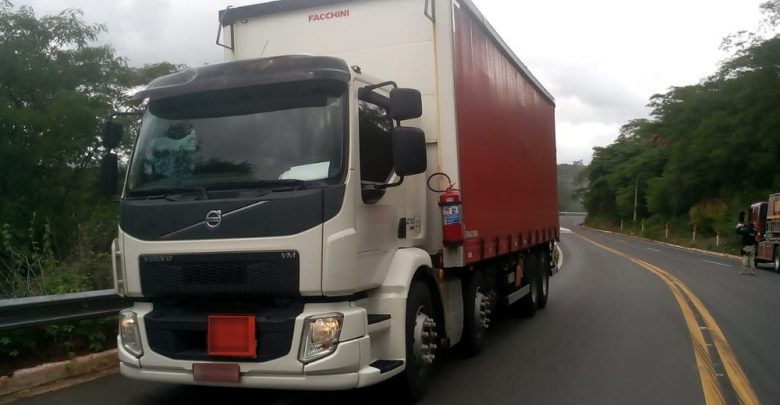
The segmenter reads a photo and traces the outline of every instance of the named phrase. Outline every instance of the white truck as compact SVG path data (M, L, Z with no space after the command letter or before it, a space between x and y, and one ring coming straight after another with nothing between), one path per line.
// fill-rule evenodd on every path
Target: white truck
M122 191L119 234L113 245L115 283L119 293L134 303L120 314L118 343L121 374L132 378L173 383L289 389L335 390L368 386L397 376L413 399L424 394L438 351L456 345L476 355L497 306L507 306L530 315L547 303L553 243L559 237L555 165L554 100L500 38L469 0L282 0L220 11L219 45L224 46L227 62L189 69L157 79L134 97L146 106ZM108 122L104 136L103 188L109 194L116 189L117 147L122 125Z

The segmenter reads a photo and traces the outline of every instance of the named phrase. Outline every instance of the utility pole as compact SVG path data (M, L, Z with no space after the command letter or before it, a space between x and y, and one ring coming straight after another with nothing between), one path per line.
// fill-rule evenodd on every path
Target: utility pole
M633 217L633 221L635 224L637 220L637 216L638 196L638 175L635 180L635 184L634 203Z

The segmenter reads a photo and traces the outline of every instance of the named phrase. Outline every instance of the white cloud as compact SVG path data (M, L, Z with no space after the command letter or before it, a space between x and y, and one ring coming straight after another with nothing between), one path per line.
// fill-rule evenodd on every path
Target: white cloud
M570 163L577 160L582 160L586 163L590 163L590 153L594 146L605 146L612 142L622 123L605 123L596 121L575 123L565 121L557 120L556 127L557 147L558 163Z
M557 99L558 161L590 160L592 146L608 144L616 137L618 128L630 119L648 116L646 105L651 95L664 92L671 86L693 84L715 71L718 62L728 55L718 50L722 38L740 30L754 30L760 19L758 5L765 0L657 0L644 2L620 0L557 0L535 1L473 0L507 43ZM31 4L39 14L54 12L66 7L83 8L87 21L107 24L109 31L103 38L133 65L166 61L194 66L221 61L223 52L214 43L217 30L217 12L231 4L228 0L212 1L196 0L16 0L15 5ZM260 1L244 0L231 3L236 6L255 3Z
M717 49L725 36L743 29L752 30L757 26L760 16L758 5L764 0L656 0L652 2L642 2L619 0L557 0L537 1L473 0L507 43L557 99L558 162L568 162L579 159L590 160L592 146L602 146L613 141L621 125L633 118L646 117L649 111L645 106L652 95L665 92L672 86L694 84L715 71L718 63L728 55Z

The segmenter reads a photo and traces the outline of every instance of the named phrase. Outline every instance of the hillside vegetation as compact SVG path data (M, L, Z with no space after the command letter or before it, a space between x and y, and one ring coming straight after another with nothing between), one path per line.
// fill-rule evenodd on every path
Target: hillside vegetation
M558 200L559 211L576 212L582 212L584 209L581 203L581 192L584 185L584 172L586 168L582 161L576 161L571 164L557 164L557 178Z
M650 98L651 119L636 119L624 124L615 142L608 146L594 148L593 159L586 172L589 185L584 195L584 204L589 214L588 223L615 227L621 220L630 227L639 229L641 220L645 222L645 232L659 235L667 223L674 233L691 235L694 226L700 238L709 238L717 234L732 236L738 211L780 189L780 171L777 166L780 155L780 37L776 33L780 11L780 0L772 0L761 5L765 18L757 33L739 33L724 39L724 49L732 51L732 56L723 62L713 75L694 85L672 88L664 94L657 94ZM636 210L638 221L634 224L635 192L637 196Z

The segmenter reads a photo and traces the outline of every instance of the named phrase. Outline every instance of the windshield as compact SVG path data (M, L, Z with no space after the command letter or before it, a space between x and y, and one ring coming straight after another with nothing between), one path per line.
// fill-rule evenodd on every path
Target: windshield
M308 82L279 84L187 95L152 101L145 114L131 164L127 191L140 193L163 188L206 187L286 181L321 181L333 183L341 181L344 163L346 108L345 83L312 81Z

